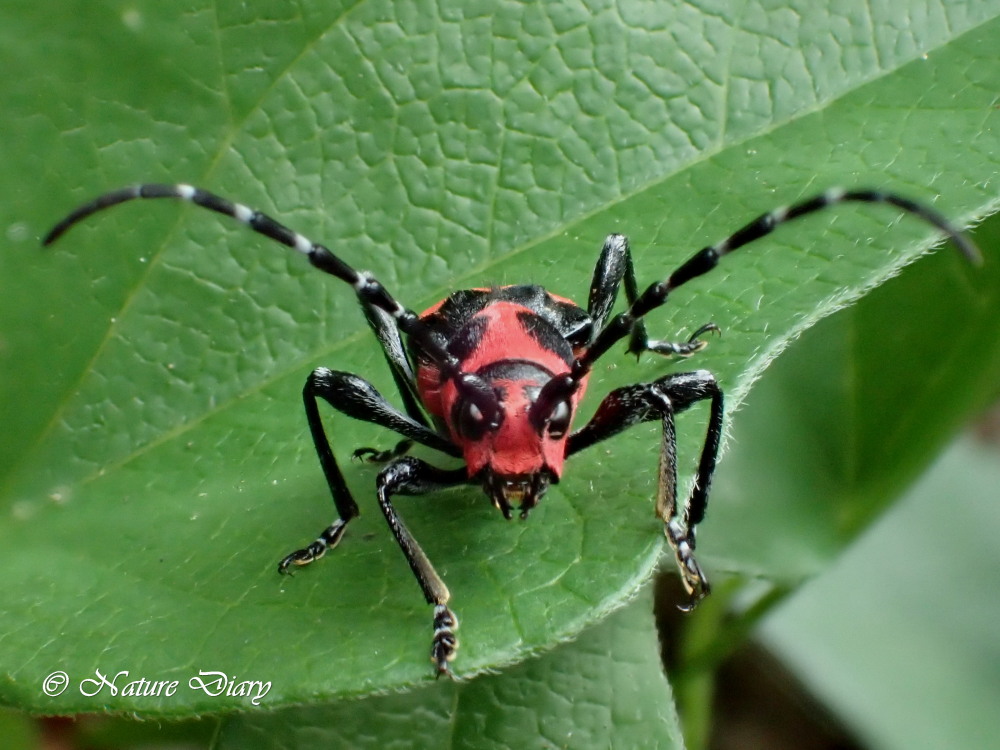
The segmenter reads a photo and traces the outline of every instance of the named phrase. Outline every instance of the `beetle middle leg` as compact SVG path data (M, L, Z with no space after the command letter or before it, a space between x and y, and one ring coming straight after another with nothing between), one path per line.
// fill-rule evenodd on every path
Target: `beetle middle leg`
M593 320L593 329L596 333L605 327L618 294L620 287L624 281L626 299L629 305L633 304L639 295L633 261L627 238L619 234L612 234L606 238L595 270L589 294L588 311ZM633 325L627 351L638 356L644 351L652 351L660 354L687 357L703 349L708 343L700 337L709 332L721 332L714 323L708 323L696 329L686 341L678 342L650 339L647 333L644 320L640 319Z
M367 322L378 340L396 385L406 413L413 420L429 427L429 423L420 405L415 376L412 365L402 340L396 320L382 309L362 299L361 306Z
M457 618L447 605L450 598L450 592L419 545L407 529L391 502L391 497L396 494L413 495L423 494L446 487L469 482L465 467L452 470L441 469L413 457L403 457L386 466L378 475L377 490L380 507L428 603L434 606L433 627L434 632L431 650L431 659L434 663L438 674L450 674L449 664L456 654L458 642L455 632L459 626Z

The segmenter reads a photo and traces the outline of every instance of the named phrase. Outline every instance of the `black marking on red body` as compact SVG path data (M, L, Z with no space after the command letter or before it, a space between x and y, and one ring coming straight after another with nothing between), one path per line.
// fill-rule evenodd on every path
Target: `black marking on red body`
M448 341L447 348L460 362L466 361L480 346L484 335L489 326L490 322L486 317L473 317Z
M592 321L588 313L570 301L552 295L543 287L536 285L513 285L509 286L457 291L437 305L424 312L420 317L423 323L446 341L451 342L476 314L495 302L506 301L521 305L536 314L556 329L560 335L573 348L587 344L592 334Z
M574 360L572 347L556 328L538 314L526 310L517 313L518 321L524 329L541 347L559 356L570 368Z
M482 377L491 378L485 368L513 357L524 360L526 356L542 369L534 369L529 377L534 382L547 382L556 371L565 373L572 364L575 352L590 340L593 328L591 316L571 301L554 295L537 285L515 285L502 287L460 290L427 310L419 318L435 339L470 372L477 372ZM449 432L447 423L451 416L439 399L447 378L433 358L422 349L420 342L412 338L409 342L410 353L416 369L417 392L439 430ZM514 344L518 339L533 342L534 355L508 350L522 345ZM496 333L505 327L510 333L511 346L498 345ZM500 318L487 312L496 305L513 308L515 312L502 312ZM534 356L543 355L540 362L534 362Z

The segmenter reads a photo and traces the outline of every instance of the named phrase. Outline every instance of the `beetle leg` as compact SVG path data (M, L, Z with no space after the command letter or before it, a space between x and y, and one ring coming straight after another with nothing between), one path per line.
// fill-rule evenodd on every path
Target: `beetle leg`
M318 398L323 398L335 409L349 416L388 428L412 440L452 455L459 455L460 451L445 438L401 413L385 400L372 385L357 375L318 368L310 374L303 391L304 405L314 444L339 517L307 546L291 553L282 559L278 566L279 573L286 573L291 565L306 565L322 556L339 542L348 523L359 514L359 510L333 454L318 410Z
M415 421L426 426L430 425L419 403L419 398L416 387L416 379L396 322L392 315L373 305L362 302L362 309L368 323L382 347L383 353L391 371L404 406L406 414Z
M628 386L614 390L603 400L592 419L568 439L567 455L571 455L639 423L660 419L663 426L656 507L657 516L664 522L664 532L673 550L686 589L692 600L683 609L692 609L709 591L709 582L694 557L696 525L704 519L712 477L714 473L722 434L723 394L711 373L703 371L669 375L651 383ZM711 401L709 421L694 484L682 506L677 500L677 465L674 417L695 403L707 399Z
M451 675L450 662L454 658L459 645L455 632L459 626L457 618L447 605L450 598L450 592L419 545L408 530L391 503L392 495L418 495L469 481L465 468L446 470L438 468L412 457L402 457L380 471L377 481L377 492L380 507L428 603L434 606L431 658L435 665L437 677L443 674Z
M629 342L628 351L637 356L644 351L650 351L667 356L672 355L687 357L705 348L708 342L699 337L709 332L721 333L720 328L715 324L710 322L696 329L685 342L673 342L662 340L652 340L648 338L642 320L639 320L633 329Z
M620 286L624 282L626 299L630 306L635 302L639 294L632 256L627 238L619 234L613 234L606 237L592 280L588 303L588 312L592 316L594 336L605 327L617 297ZM633 325L630 336L628 351L637 356L644 351L651 351L664 355L690 356L704 348L708 343L699 337L708 332L721 330L712 322L700 327L684 343L650 339L647 333L644 319L637 319Z
M616 300L622 280L625 284L627 297L630 301L638 296L638 290L632 258L627 238L620 234L611 234L606 238L594 272L588 299L588 311L593 321L594 334L605 327Z
M392 459L401 457L407 453L413 445L413 441L409 439L404 439L396 444L392 449L386 450L379 450L368 447L362 447L357 449L353 452L352 457L357 460L361 460L367 463L386 463Z
M682 609L691 610L710 592L709 582L694 557L696 528L705 516L712 477L714 473L722 434L723 396L713 376L705 371L699 372L673 376L652 386L648 396L659 401L664 430L661 450L656 513L664 521L664 532L673 550L685 586L691 599ZM677 499L676 464L676 435L674 429L674 413L703 398L711 398L709 422L694 484L683 506L679 506Z

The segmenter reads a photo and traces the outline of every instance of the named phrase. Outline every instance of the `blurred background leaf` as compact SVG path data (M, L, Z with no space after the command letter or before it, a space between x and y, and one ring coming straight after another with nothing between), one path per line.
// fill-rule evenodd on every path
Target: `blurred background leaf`
M967 438L953 445L903 500L896 504L832 567L768 617L762 628L762 641L786 662L807 687L870 748L881 750L915 750L948 747L990 747L1000 730L996 707L1000 697L1000 655L995 626L1000 613L1000 560L995 543L1000 527L996 498L1000 480L1000 452L995 441L987 446Z

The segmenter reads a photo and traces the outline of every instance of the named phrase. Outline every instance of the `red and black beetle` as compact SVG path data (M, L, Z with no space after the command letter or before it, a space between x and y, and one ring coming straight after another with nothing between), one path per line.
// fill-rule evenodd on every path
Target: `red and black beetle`
M690 356L705 346L701 336L718 328L709 322L683 342L650 340L642 317L666 302L671 291L714 268L721 257L765 235L788 221L842 202L887 203L929 222L947 235L972 262L980 259L976 247L936 211L895 194L872 190L831 190L811 199L761 215L719 243L698 251L665 279L639 293L628 243L624 235L612 234L605 241L593 277L586 309L532 284L458 291L419 315L398 303L370 273L355 270L332 252L261 213L192 186L145 184L112 191L76 209L50 231L43 243L49 245L74 224L99 210L138 198L178 198L239 220L257 232L305 254L313 265L353 286L365 315L381 345L401 396L403 410L394 407L368 382L354 374L317 367L308 378L303 393L308 425L339 516L313 543L284 557L278 572L314 561L339 542L347 525L359 512L332 452L318 409L319 397L344 414L388 428L405 438L391 452L359 448L355 456L386 463L376 479L378 503L429 604L434 605L432 658L438 674L448 673L457 649L457 619L448 607L449 591L393 507L391 497L400 494L419 494L450 485L477 483L508 520L516 507L523 519L561 475L566 458L638 423L659 420L663 427L656 506L693 607L709 592L708 581L694 557L696 526L704 517L722 433L724 396L712 374L704 370L668 375L653 381L616 389L606 396L591 419L575 432L570 429L594 363L615 343L628 337L628 351ZM702 400L710 401L708 426L691 495L682 503L677 502L675 415ZM444 470L405 454L413 441L464 460L464 467ZM628 310L612 317L611 312L623 281Z

